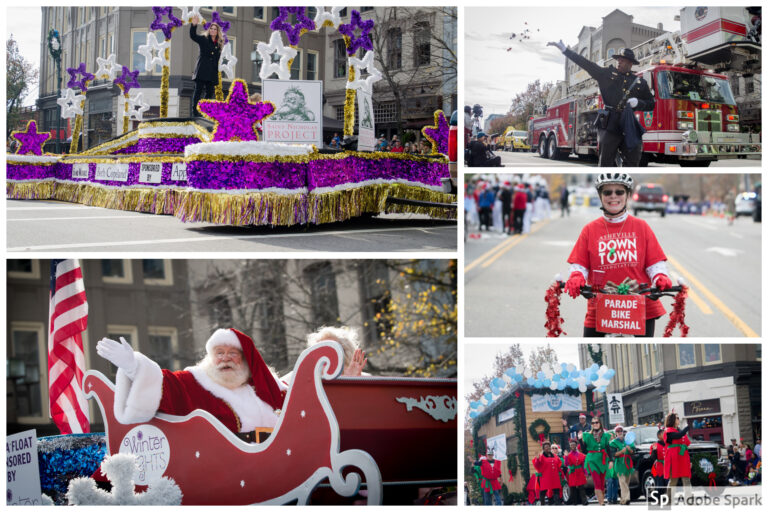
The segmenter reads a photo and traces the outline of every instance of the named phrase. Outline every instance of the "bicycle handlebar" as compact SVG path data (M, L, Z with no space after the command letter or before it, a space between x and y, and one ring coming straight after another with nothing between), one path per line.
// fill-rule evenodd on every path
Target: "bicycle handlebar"
M645 287L641 288L636 292L639 294L645 295L652 300L657 300L663 296L674 297L674 294L683 290L683 285L678 286L673 286L664 290L661 290L656 287ZM585 298L590 299L594 297L596 293L608 293L603 289L594 290L592 286L582 286L580 293ZM565 287L565 282L561 280L557 280L558 284L561 289Z

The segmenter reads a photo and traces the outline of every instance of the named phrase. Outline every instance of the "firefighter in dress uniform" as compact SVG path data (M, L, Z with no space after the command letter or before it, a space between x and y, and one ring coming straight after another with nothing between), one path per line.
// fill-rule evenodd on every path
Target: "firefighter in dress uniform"
M569 59L582 68L597 81L606 112L598 122L599 166L604 167L616 166L617 153L621 154L623 167L638 167L642 153L642 130L634 115L622 115L625 107L629 107L628 114L634 111L652 111L655 105L655 101L647 83L643 78L637 78L631 69L633 64L638 65L633 51L625 47L613 56L618 66L602 67L567 48L563 42L549 42L547 46L555 46Z

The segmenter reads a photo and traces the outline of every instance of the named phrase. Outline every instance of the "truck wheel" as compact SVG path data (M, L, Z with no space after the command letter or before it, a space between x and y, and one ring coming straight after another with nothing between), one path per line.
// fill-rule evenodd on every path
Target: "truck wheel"
M549 159L556 160L560 159L560 152L557 146L556 140L554 135L550 135L549 140L548 147Z
M664 218L666 214L666 210L661 210L661 217Z
M541 158L548 158L549 154L548 151L548 147L547 140L546 138L542 136L539 141L538 148L538 153Z
M646 499L646 503L650 498L650 494L652 490L655 486L655 482L650 470L646 470L643 474L641 481L642 491Z
M711 163L710 159L705 161L681 161L679 162L681 167L709 167Z

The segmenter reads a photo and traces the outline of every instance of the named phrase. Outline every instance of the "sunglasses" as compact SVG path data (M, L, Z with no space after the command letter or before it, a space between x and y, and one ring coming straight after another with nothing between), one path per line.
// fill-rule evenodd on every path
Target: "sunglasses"
M593 424L599 424L599 421L592 421L594 422L590 422Z
M622 188L623 189L605 189L601 191L601 194L606 197L613 195L621 196L625 195L626 191L626 190Z

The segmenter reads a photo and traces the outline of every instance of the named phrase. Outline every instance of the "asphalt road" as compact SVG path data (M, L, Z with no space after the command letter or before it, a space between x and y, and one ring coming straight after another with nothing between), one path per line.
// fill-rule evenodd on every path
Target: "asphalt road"
M581 160L576 157L572 157L562 160L553 160L540 158L537 153L525 152L512 152L496 151L495 153L501 157L502 164L506 167L526 166L527 167L569 167L567 166L593 167L597 167L597 160ZM729 159L714 162L708 167L761 167L761 159ZM667 164L651 162L647 167L670 167L681 168L676 164Z
M422 215L390 214L331 224L287 227L242 227L224 226L205 223L183 223L175 217L105 209L55 201L35 201L7 200L7 249L11 252L38 251L80 251L97 252L108 251L229 252L317 251L340 252L456 251L457 235L456 221L434 220Z
M464 289L465 335L469 337L496 337L545 336L545 292L558 272L567 279L569 266L566 260L582 227L600 214L596 208L573 209L570 217L560 218L557 211L551 219L536 222L528 235L507 236L483 231L479 240L470 235L465 245ZM686 321L690 328L689 336L726 337L756 336L761 334L761 224L742 216L730 227L720 218L683 215L669 215L663 218L656 214L641 214L640 218L645 219L654 231L668 258L673 281L682 276L691 290L686 306ZM561 314L565 321L563 328L570 336L581 336L587 303L581 296L575 300L563 293L561 300ZM656 336L662 335L669 316L664 316L656 325ZM672 298L661 298L667 312L671 311Z

